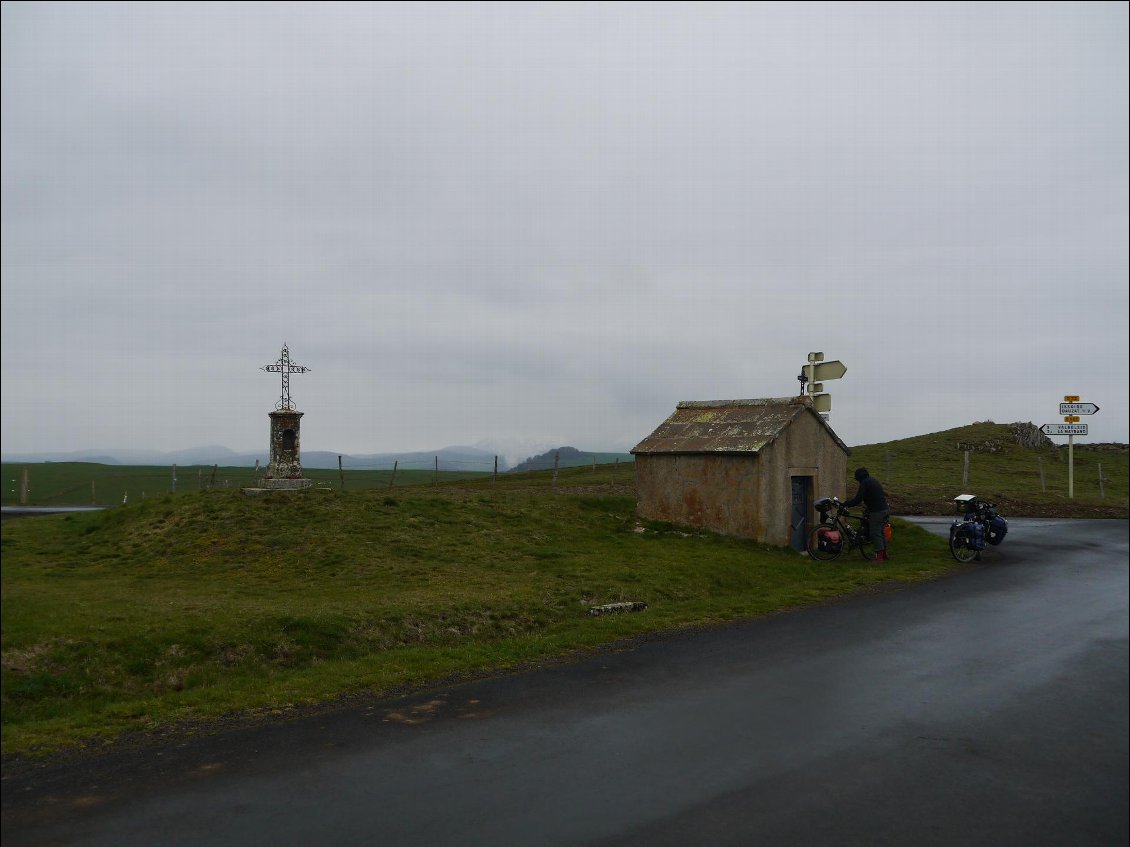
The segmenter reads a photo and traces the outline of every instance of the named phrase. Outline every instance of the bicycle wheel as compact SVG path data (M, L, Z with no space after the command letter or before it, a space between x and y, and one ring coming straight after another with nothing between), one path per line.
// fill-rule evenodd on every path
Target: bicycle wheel
M978 556L978 551L968 544L968 541L962 533L951 531L950 536L950 549L953 556L959 563L967 563L972 561Z
M839 542L834 542L826 536L831 532L836 532L835 528L827 525L817 525L809 536L807 551L811 558L826 561L836 559L843 550L843 540L841 534Z
M876 557L875 547L873 542L869 536L859 535L856 544L863 559L870 561L874 561Z

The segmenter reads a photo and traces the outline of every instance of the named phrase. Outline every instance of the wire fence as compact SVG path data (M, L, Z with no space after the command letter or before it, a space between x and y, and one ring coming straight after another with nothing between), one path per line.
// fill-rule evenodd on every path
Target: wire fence
M1000 456L997 452L972 449L957 449L943 461L933 460L927 465L917 453L905 454L888 449L882 451L880 461L871 464L871 475L880 476L885 484L931 487L941 490L993 489L994 493L1006 490L1013 496L1034 497L1057 497L1067 495L1069 488L1067 462L1062 450L1043 451L1021 458ZM1098 500L1127 500L1125 490L1128 479L1128 465L1125 453L1076 450L1073 470L1075 494L1084 498L1098 495Z
M169 466L124 466L83 463L48 463L38 464L2 464L4 487L1 502L6 506L58 507L63 506L110 506L155 496L174 495L216 489L257 488L267 469L256 464L254 468L213 465ZM316 487L346 490L359 490L430 485L436 486L472 480L512 478L549 469L538 468L527 471L499 470L499 457L482 461L449 458L438 455L428 458L414 455L390 462L352 462L341 456L337 468L303 468L303 476ZM594 473L598 467L597 456L593 454L590 462ZM576 467L580 464L572 461L569 466Z

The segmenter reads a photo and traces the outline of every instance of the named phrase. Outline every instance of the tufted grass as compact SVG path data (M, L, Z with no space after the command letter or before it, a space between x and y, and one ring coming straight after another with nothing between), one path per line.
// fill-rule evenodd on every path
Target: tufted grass
M449 486L343 492L330 490L252 498L221 490L152 497L110 511L9 520L2 525L2 753L40 754L68 746L103 742L129 731L153 732L182 722L276 713L353 694L381 695L454 678L492 673L589 651L619 640L655 632L754 617L839 597L882 583L934 578L956 566L940 540L909 524L896 525L895 560L879 566L856 557L820 564L795 551L635 520L635 497L614 483L607 468L563 470L555 487L550 473ZM645 601L644 612L593 617L592 606L621 601Z

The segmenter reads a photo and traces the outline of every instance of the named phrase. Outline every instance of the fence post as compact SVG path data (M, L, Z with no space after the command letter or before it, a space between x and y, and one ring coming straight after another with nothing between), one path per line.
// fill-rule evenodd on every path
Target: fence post
M1042 456L1038 456L1038 466L1042 493L1046 493L1046 485L1043 462Z
M559 451L555 451L554 469L553 474L551 487L555 492L558 473L559 459Z
M19 497L19 501L20 505L27 505L28 501L28 469L25 465L21 470L21 477Z
M172 466L171 492L175 494L177 486L176 466L175 462ZM258 459L257 461L257 467L258 465Z
M1100 490L1100 495L1102 499L1105 499L1104 481L1102 471L1102 467L1101 463L1098 463L1098 478Z
M435 458L435 465L434 486L438 488L438 454Z
M344 477L342 465L342 456L338 455L339 473L341 490L344 490Z
M392 490L394 486L395 480L398 464L398 460L394 460L394 466L390 480L389 489Z
M494 487L497 481L498 469L498 457L496 454L494 457L494 467L492 481L492 487Z
M211 476L209 487L211 489L215 489L216 476L218 468L218 464L215 464Z
M969 462L970 456L970 451L966 450L964 452L962 483L962 488L964 489L968 487Z

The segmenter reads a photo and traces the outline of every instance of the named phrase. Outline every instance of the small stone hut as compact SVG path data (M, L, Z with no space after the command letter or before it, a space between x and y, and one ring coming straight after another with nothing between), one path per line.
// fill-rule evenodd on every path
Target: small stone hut
M672 415L631 451L635 458L639 517L708 529L719 533L802 549L815 517L813 502L823 496L846 496L848 448L812 406L810 398L802 397L680 402Z

